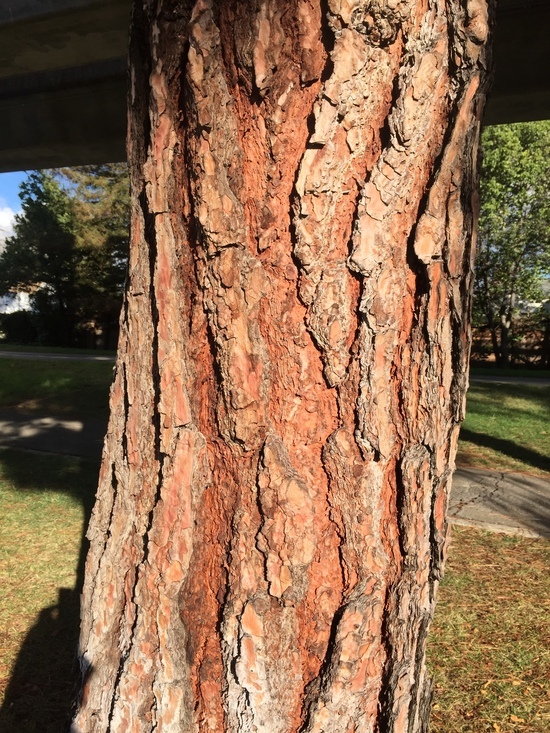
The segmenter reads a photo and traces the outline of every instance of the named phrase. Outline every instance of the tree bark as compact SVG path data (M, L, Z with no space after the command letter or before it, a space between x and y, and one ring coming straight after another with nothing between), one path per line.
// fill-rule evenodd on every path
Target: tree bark
M136 2L132 22L129 155L133 194L129 279L97 501L90 526L80 648L84 682L73 731L323 733L427 731L430 685L424 666L425 643L443 565L447 532L445 510L466 391L479 129L487 83L489 19L486 0L226 0Z

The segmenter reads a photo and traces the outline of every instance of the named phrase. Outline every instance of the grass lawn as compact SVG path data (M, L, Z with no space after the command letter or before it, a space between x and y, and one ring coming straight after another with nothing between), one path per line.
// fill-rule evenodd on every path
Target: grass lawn
M435 684L431 733L547 733L550 729L550 700L548 683L550 675L550 578L548 571L550 560L550 542L488 533L480 530L454 527L449 556L428 646L428 660Z
M528 472L550 477L550 387L522 385L480 383L471 385L467 403L467 416L462 428L456 465L507 471ZM106 417L108 403L108 390L112 377L113 364L108 362L50 361L35 361L1 358L0 363L0 408L14 407L31 412L48 412L55 416Z
M47 412L56 415L72 415L82 417L101 417L106 415L108 407L108 394L113 372L113 362L63 361L37 361L17 359L0 358L0 408L16 407L30 411Z
M550 542L488 534L479 530L454 528L446 576L440 591L440 600L429 642L429 663L435 683L431 733L545 733L550 727L550 701L547 694L547 681L550 677L550 634L547 622L550 611L550 586L547 570L550 559ZM78 635L78 584L82 560L81 544L84 516L88 516L96 483L97 465L77 459L24 454L6 450L0 452L0 670L0 730L21 733L60 733L69 716L75 680L74 658Z
M509 384L471 384L467 399L467 415L462 427L456 465L506 471L528 472L550 478L550 387Z
M525 377L531 379L550 379L550 370L537 368L517 367L512 367L504 368L498 367L493 364L485 364L483 365L475 365L470 368L470 375L474 377L479 376L506 377Z
M75 679L74 666L79 624L79 588L81 584L83 555L82 546L84 523L90 512L97 481L98 465L83 459L0 450L0 704L0 730L15 733L61 733L70 710Z
M96 485L98 464L75 458L0 450L0 730L21 733L61 733L69 714L76 676L74 666L79 620L79 593L84 553L82 546L83 527L90 512ZM448 565L429 644L429 662L436 681L431 733L543 733L550 729L550 703L546 692L550 671L550 641L547 621L550 610L549 564L550 542L488 534L481 531L454 528ZM462 431L457 462L461 465L530 472L550 476L550 388L496 384L473 384L468 397L468 415ZM112 363L90 362L40 362L0 359L0 408L17 406L21 410L94 417L106 414Z

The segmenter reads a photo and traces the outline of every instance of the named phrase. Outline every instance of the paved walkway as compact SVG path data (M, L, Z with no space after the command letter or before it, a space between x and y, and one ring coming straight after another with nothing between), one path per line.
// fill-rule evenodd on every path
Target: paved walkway
M529 377L488 375L470 374L469 379L470 384L475 383L479 384L484 383L502 384L523 385L542 387L550 386L550 379L541 377Z
M106 421L99 419L89 419L82 421L77 419L54 417L47 415L40 415L15 409L0 409L0 446L12 447L17 449L78 456L89 458L100 458L106 429Z
M536 537L550 537L550 481L528 475L460 468L455 472L449 511L451 522L456 524L482 527L489 530ZM78 420L36 415L15 410L0 410L0 446L8 446L25 450L65 454L100 459L106 425L105 420L88 420L84 422Z
M460 525L481 527L488 530L526 536L550 538L550 481L532 475L465 468L458 468L454 475L449 511L451 522Z
M115 356L109 355L80 354L76 353L61 353L39 352L8 351L0 349L0 358L29 360L38 361L82 361L105 362L115 362Z

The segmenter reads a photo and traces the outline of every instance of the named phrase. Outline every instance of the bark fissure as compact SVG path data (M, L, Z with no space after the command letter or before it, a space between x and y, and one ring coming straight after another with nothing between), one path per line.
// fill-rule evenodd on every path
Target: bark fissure
M128 398L128 379L126 371L126 364L122 363L121 365L123 385L122 383L124 412L124 425L126 425L128 421L130 404ZM128 450L128 440L125 430L122 436L122 454L124 462L127 464L129 459ZM113 464L113 487L116 494L116 485L114 482L116 479L115 464Z

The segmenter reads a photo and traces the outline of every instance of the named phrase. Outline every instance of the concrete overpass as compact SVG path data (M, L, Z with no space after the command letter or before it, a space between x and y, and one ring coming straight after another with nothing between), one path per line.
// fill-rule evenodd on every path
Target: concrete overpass
M120 161L125 158L126 101L126 53L131 0L2 0L0 7L0 171ZM496 72L494 88L486 113L486 123L497 123L550 118L550 0L498 0L497 27L495 38Z

